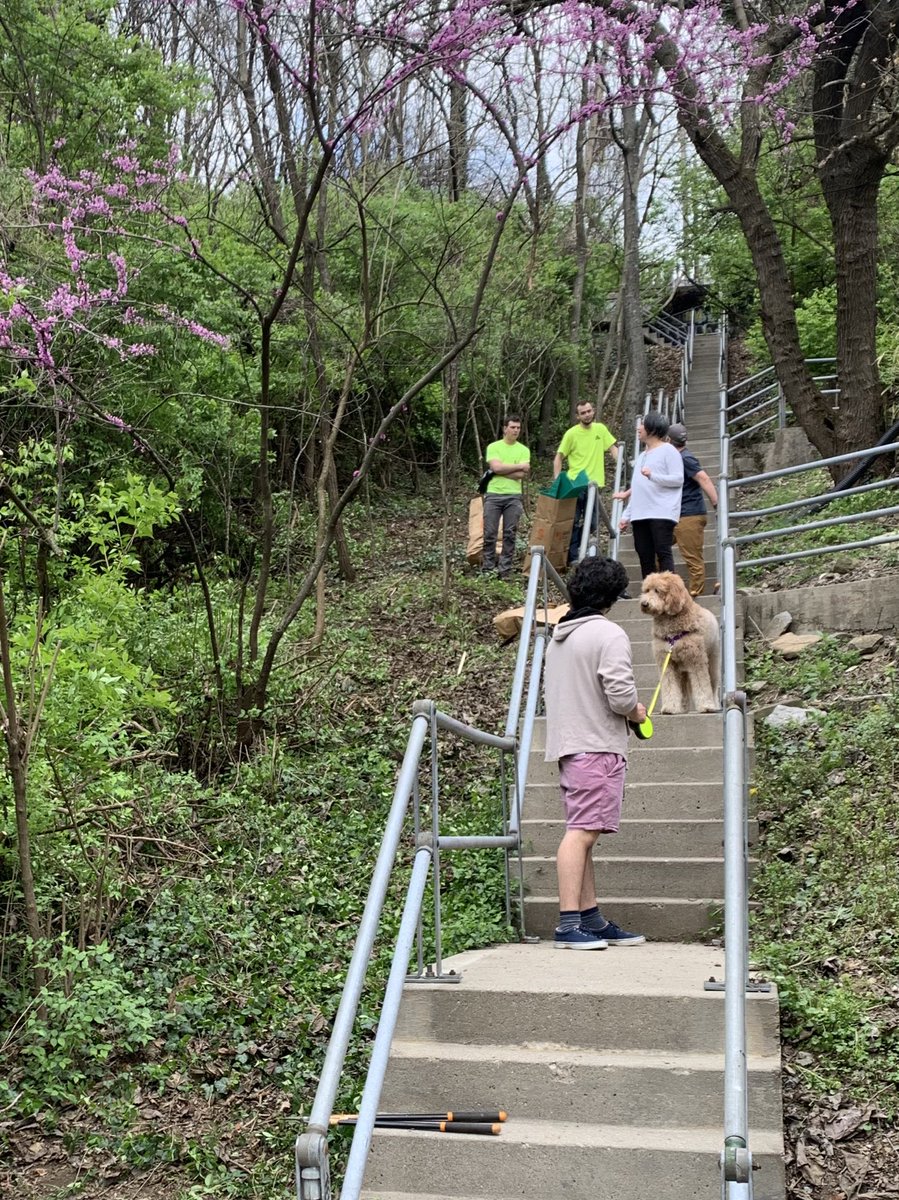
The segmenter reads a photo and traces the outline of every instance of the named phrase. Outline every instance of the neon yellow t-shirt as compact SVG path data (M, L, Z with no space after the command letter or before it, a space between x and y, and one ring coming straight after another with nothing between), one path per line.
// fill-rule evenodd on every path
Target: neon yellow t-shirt
M604 424L595 421L585 429L580 423L567 430L562 439L558 452L567 459L567 474L573 480L580 471L585 471L589 479L601 487L605 484L605 452L616 443L616 439Z
M489 467L490 462L497 459L505 465L521 465L530 462L530 452L528 448L517 441L511 444L502 439L489 444L484 457ZM487 488L487 494L518 495L522 493L522 481L505 475L495 475L490 481Z

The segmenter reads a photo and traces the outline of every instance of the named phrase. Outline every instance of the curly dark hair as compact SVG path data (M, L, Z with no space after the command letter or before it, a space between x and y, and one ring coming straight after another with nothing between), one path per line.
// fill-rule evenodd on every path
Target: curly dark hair
M568 582L568 589L572 610L587 607L602 609L609 609L626 589L628 584L628 576L624 567L618 562L607 558L595 557L587 557L579 563Z

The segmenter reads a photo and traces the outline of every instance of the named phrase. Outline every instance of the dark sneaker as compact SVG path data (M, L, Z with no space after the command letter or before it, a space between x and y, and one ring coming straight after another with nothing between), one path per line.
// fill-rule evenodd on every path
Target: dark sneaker
M591 935L598 937L610 946L634 946L644 944L646 940L645 936L623 930L610 920L600 932Z
M603 950L607 948L608 943L600 936L581 927L575 928L563 931L556 929L554 936L554 944L557 948L580 950Z
M619 600L630 600L633 598L626 588L618 597Z

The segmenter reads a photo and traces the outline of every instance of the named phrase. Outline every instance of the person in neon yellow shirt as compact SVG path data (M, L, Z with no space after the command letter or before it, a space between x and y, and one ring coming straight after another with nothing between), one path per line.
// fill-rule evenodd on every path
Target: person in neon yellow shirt
M488 467L494 472L484 496L484 535L482 571L486 573L496 572L500 578L507 578L511 573L514 556L517 527L523 511L522 494L522 481L530 474L530 450L518 441L521 430L521 418L515 414L510 414L504 419L503 438L488 445L485 456ZM496 543L501 519L503 528L502 548L498 565L496 561Z
M582 471L600 488L605 485L605 454L610 451L613 461L617 462L618 450L615 437L603 423L595 421L595 410L592 402L584 401L576 405L577 424L569 428L564 435L554 459L554 479L560 474L565 460L569 477L573 479ZM569 551L569 565L577 561L582 534L586 505L586 491L578 498Z

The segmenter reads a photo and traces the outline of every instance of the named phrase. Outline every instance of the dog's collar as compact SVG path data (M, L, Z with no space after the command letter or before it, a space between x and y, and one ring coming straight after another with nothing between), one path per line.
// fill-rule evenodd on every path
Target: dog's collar
M692 631L688 630L685 630L676 634L668 635L664 639L669 646L672 647L680 640L686 636Z

